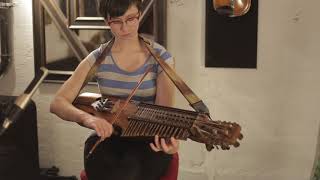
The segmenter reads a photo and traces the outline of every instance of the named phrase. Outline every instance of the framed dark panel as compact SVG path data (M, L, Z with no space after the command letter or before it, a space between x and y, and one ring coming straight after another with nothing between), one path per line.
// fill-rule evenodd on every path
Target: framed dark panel
M250 10L245 15L237 17L230 17L219 15L213 8L213 2L214 1L210 0L206 2L206 23L205 46L205 67L213 67L236 68L257 68L257 41L258 19L258 0L252 0Z
M79 0L68 0L68 16L69 28L72 29L110 29L110 27L105 25L107 24L104 22L104 18L99 16L98 10L99 2L98 0L89 0L91 1L85 0L87 1Z

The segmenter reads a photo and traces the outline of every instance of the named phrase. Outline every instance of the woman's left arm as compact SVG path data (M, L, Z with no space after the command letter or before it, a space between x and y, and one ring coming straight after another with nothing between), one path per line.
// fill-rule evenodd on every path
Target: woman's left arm
M165 106L169 106L169 107L173 106L174 100L174 92L175 86L173 83L164 71L163 71L158 75L157 82L157 87L155 104ZM163 151L168 154L173 154L177 152L179 148L179 141L174 138L173 137L166 141L165 139L161 138L161 139L157 136L155 136L155 138L154 143L150 143L151 148L155 151L157 152L159 151ZM169 65L171 66L170 67L174 69L174 63Z
M155 104L159 105L172 107L174 103L174 92L175 86L173 83L164 71L163 71L158 75L157 80L157 84L156 97ZM172 67L170 68L174 69L174 64L173 64L169 66Z

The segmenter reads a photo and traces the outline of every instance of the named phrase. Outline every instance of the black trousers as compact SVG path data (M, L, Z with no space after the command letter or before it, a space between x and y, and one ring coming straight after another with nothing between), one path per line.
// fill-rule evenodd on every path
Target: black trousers
M84 154L84 161L85 169L87 176L89 180L159 180L159 178L165 174L172 158L172 155L169 155L162 152L154 152L150 147L148 141L134 140L121 138L117 136L112 136L97 146L97 147L93 153L89 158L85 158L95 143L99 139L96 134L92 134L86 141L85 145Z

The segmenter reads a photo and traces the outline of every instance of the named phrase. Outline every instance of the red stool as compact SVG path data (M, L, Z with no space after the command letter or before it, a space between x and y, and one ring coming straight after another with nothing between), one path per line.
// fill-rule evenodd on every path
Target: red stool
M161 180L177 180L178 174L179 162L179 158L178 153L174 153L176 154L173 154L173 158L170 164L167 172L164 176L159 179ZM86 177L86 172L83 170L82 170L80 175L80 179L83 180L88 180L87 175Z

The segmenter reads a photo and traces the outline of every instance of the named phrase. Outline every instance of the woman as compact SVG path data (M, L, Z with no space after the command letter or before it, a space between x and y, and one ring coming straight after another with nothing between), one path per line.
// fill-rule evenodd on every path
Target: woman
M173 154L178 152L179 142L173 138L169 140L159 139L156 135L154 142L150 143L143 141L134 141L127 139L120 138L112 134L113 130L113 126L104 119L96 117L74 107L72 103L76 97L88 72L96 60L100 55L106 44L102 44L100 48L93 51L80 63L73 74L62 86L57 93L50 107L50 111L65 120L75 122L83 126L94 130L96 132L88 138L85 145L85 157L96 141L100 138L104 140L95 150L91 157L85 160L85 168L87 175L90 180L102 179L115 180L158 180L166 171ZM123 98L127 97L135 86L147 67L152 66L152 70L145 78L139 89L133 98L135 100L158 104L158 105L171 106L173 102L174 86L166 75L147 50L144 43L139 40L138 31L141 12L141 0L100 0L100 12L104 17L106 22L110 27L115 39L114 43L110 51L98 68L96 75L98 82L99 88L102 94L116 96ZM163 47L156 43L153 43L154 50L172 67L174 66L173 58Z

